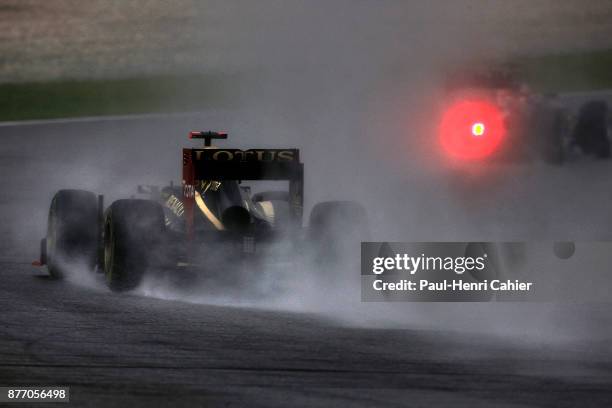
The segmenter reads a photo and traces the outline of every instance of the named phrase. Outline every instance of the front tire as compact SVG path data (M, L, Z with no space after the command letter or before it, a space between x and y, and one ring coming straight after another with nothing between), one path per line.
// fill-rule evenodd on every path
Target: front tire
M134 289L139 285L146 270L151 264L151 260L158 249L165 230L164 214L161 205L154 201L133 199L116 200L110 207L105 218L104 229L104 270L106 281L110 289L116 291L124 291Z
M59 278L64 277L71 264L80 266L85 265L86 270L93 271L97 262L99 229L97 196L91 192L80 190L59 190L52 199L48 217L48 224L46 240L46 258L49 272L52 277Z

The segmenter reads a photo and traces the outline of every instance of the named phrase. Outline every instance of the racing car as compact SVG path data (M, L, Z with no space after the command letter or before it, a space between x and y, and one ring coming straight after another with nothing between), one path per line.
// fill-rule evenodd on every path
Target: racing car
M564 160L564 137L567 133L567 115L556 102L553 95L541 95L534 92L526 84L519 81L511 69L491 69L482 71L464 72L450 78L446 83L444 100L448 103L444 107L440 122L439 131L440 141L445 152L450 156L465 161L517 162L540 158L548 162L558 164Z
M462 72L450 77L446 82L444 100L439 128L439 139L444 151L450 156L463 162L472 161L508 162L540 160L552 164L562 164L572 156L578 154L600 158L610 158L610 142L607 135L608 109L605 101L587 101L574 116L557 95L553 93L545 94L534 92L525 82L521 82L516 70L499 68L480 71Z
M116 292L135 289L149 270L160 269L172 271L187 268L206 274L215 274L229 265L238 265L242 260L254 261L281 249L289 259L305 255L320 263L339 262L344 244L361 240L367 231L366 212L360 204L350 201L329 201L316 204L310 214L308 227L303 227L304 169L299 149L251 149L247 150L212 147L212 139L227 139L227 132L195 131L189 134L190 139L204 139L204 147L182 149L182 184L177 185L138 187L138 191L144 198L118 199L105 208L104 197L89 191L69 189L58 191L51 200L46 237L41 240L41 254L37 265L47 265L50 276L57 278L65 276L71 265L79 264L80 268L103 273L108 287ZM242 182L251 180L284 181L288 188L278 191L251 192L251 188Z

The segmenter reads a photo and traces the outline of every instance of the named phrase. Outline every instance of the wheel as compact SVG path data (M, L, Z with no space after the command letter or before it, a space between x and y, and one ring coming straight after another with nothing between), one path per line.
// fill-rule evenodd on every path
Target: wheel
M289 196L289 192L285 191L265 191L254 194L252 197L252 202L270 201L283 201L288 202L290 198Z
M358 257L360 242L368 239L368 224L366 211L359 203L348 201L330 201L316 204L311 211L309 227L309 240L314 250L314 255L319 262L336 262L348 255Z
M607 127L608 107L606 102L597 100L587 102L581 107L578 115L578 119L573 131L573 143L582 149L585 154L596 156L594 157L605 159L610 158L611 152L610 142L607 135Z
M165 230L164 214L161 205L154 201L133 199L124 199L113 202L106 215L104 225L104 272L107 284L112 291L124 291L134 289L141 281L144 274L159 246Z
M85 266L88 270L93 271L97 262L99 228L97 196L91 192L79 190L59 190L52 199L48 217L48 225L46 239L46 254L48 269L51 276L55 278L60 278L64 276L71 265Z

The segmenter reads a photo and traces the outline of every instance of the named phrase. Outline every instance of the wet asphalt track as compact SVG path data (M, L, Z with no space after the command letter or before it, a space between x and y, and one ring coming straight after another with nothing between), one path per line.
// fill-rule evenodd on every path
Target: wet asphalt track
M176 155L161 156L155 152L176 151L179 144L166 136L176 133L177 127L190 129L189 117L158 120L120 121L0 128L0 165L1 173L0 222L2 237L0 255L0 385L71 385L72 406L400 406L423 407L612 407L612 357L608 347L586 341L573 343L570 347L525 347L481 336L421 330L366 329L346 327L323 317L294 313L176 302L134 295L117 296L99 288L49 280L43 270L29 266L37 251L37 239L44 232L45 213L51 193L62 185L87 185L98 192L125 183L126 189L149 169L147 176L154 180L176 169ZM212 129L225 120L223 112L207 117ZM122 147L107 143L111 134Z

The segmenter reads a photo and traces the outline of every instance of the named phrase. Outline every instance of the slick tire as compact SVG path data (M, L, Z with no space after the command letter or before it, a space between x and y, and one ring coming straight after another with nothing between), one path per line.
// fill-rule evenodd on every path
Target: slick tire
M579 110L578 119L573 132L573 142L582 149L584 153L589 154L601 159L609 159L612 154L610 143L607 133L607 128L608 114L609 110L606 102L601 100L594 100L585 103Z
M308 233L310 242L314 250L315 259L319 262L326 263L332 263L340 261L345 256L358 256L360 242L368 239L369 229L366 211L360 204L350 201L330 201L319 203L314 206L311 212Z
M104 225L104 273L107 284L112 291L124 291L131 290L137 287L155 255L160 247L160 243L165 230L164 214L161 205L154 201L134 199L124 199L113 202L106 214Z
M53 278L63 278L71 266L85 267L88 271L93 271L97 263L99 230L98 219L98 201L96 195L92 192L80 190L59 190L51 201L47 225L46 248L46 256L49 273Z
M81 268L84 266L88 271L94 271L97 261L99 229L97 196L91 192L80 190L59 190L53 198L49 209L46 242L46 256L49 273L53 278L63 278L71 265Z

